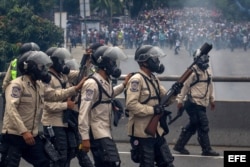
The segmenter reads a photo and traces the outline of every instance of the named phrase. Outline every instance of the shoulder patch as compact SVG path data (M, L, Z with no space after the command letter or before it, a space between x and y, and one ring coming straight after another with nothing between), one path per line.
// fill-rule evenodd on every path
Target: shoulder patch
M14 98L19 98L21 94L21 88L16 86L13 86L12 89L11 96Z
M84 99L84 100L89 101L91 101L93 99L94 91L91 89L86 89L86 95Z
M131 86L130 91L133 92L138 92L139 91L138 86L139 88L139 81L138 80L134 80L132 81L131 82Z

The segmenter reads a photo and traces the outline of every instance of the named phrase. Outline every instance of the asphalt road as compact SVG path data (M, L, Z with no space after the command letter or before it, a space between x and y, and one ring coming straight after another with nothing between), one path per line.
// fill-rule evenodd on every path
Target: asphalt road
M223 167L224 161L223 155L224 151L230 151L234 150L237 151L241 151L245 150L250 151L250 148L246 148L226 147L216 147L212 148L219 152L221 156L215 157L210 157L202 156L200 155L201 151L199 146L190 146L190 145L186 148L192 153L189 155L181 155L177 153L174 151L172 151L173 155L175 158L174 165L177 167ZM138 167L139 165L135 163L132 162L130 158L130 154L129 149L130 151L130 145L127 143L117 143L117 145L120 155L121 161L121 167ZM71 163L71 167L79 167L78 161L75 157L75 159L73 159ZM22 160L20 166L21 167L31 167L31 165ZM173 145L170 145L171 150L172 149ZM88 154L91 156L91 153Z

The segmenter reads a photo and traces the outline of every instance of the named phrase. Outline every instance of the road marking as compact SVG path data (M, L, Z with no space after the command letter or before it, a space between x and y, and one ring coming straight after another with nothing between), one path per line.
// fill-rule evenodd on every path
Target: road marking
M221 156L209 156L195 155L190 154L190 155L176 154L172 154L173 156L178 157L188 157L203 158L209 158L218 159L222 159L225 157ZM130 154L130 152L119 152L119 154Z

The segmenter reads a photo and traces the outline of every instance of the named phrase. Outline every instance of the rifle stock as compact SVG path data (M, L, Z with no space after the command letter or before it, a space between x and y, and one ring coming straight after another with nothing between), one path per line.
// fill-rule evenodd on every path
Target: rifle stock
M188 78L192 73L193 71L192 67L196 64L198 59L203 55L208 54L208 52L212 49L212 45L207 43L204 43L202 47L199 50L199 55L197 57L196 61L193 62L182 75L178 80L177 83L179 83L183 84ZM162 115L154 115L147 126L145 130L145 133L152 136L155 136L157 129L158 123ZM166 95L161 98L160 105L164 105L168 103L172 96L173 98L174 94L174 90L171 88L170 88L167 93Z

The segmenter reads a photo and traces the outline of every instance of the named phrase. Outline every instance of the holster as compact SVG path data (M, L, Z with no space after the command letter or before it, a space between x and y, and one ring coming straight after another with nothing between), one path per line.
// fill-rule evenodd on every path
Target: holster
M56 150L54 146L50 141L51 140L47 139L44 135L40 135L40 137L44 142L44 147L45 151L51 160L55 162L59 160L60 159L60 155L57 150Z
M119 121L124 114L124 109L122 104L119 100L115 99L113 99L112 104L112 108L114 116L113 125L117 127L119 122Z
M69 128L77 128L78 124L78 117L79 113L76 111L69 109L67 109L63 111L63 121L64 123L68 123Z
M140 152L139 143L138 139L136 139L133 137L131 137L130 141L132 148L130 151L131 153L131 158L135 163L139 163L140 161Z

